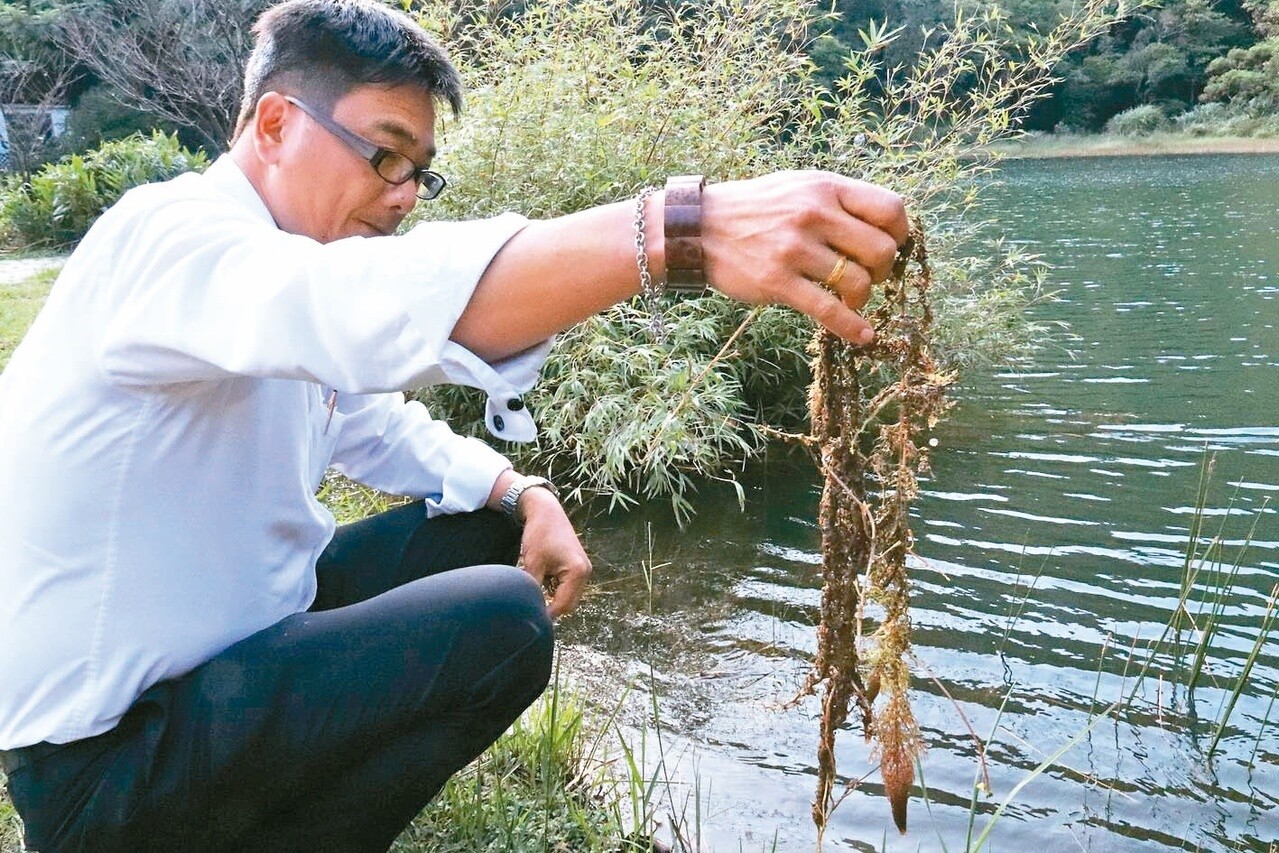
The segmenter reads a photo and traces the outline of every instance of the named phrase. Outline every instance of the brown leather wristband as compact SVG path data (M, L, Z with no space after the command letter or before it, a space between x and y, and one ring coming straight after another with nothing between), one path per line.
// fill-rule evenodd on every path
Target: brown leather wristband
M677 176L668 178L665 185L664 218L664 232L667 290L690 295L701 295L708 289L704 266L704 259L701 240L702 198L705 181L703 175Z

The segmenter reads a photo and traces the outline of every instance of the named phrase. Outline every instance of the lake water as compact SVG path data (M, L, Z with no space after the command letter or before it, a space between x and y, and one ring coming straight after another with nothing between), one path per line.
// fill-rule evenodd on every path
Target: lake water
M921 763L929 797L912 797L909 835L898 837L858 730L844 731L838 742L840 770L851 779L867 778L835 812L825 850L965 850L978 759L966 721L989 743L987 759L993 796L979 797L974 834L1012 797L990 836L990 850L1268 850L1279 834L1279 625L1263 644L1213 757L1207 753L1229 697L1259 635L1279 562L1279 156L1197 156L1012 162L987 198L1004 234L1055 264L1050 279L1060 299L1035 308L1038 319L1067 321L1076 339L1045 348L1024 365L967 378L960 405L944 428L915 521L920 559L913 565L914 706L930 750ZM786 708L812 659L820 593L815 477L806 462L779 454L766 470L749 475L746 513L728 496L707 495L696 523L679 534L655 512L593 522L588 539L597 556L598 591L568 632L602 670L629 677L639 698L655 687L665 755L691 828L711 850L812 850L817 701ZM1224 567L1239 563L1194 697L1168 649L1159 654L1128 708L1104 713L1128 694L1178 601L1187 539L1205 454L1214 458L1204 534L1225 539ZM1077 740L1049 770L1018 790L1038 763ZM651 589L635 568L649 554L657 566ZM659 747L651 726L643 744L651 762ZM1213 599L1200 584L1189 611Z

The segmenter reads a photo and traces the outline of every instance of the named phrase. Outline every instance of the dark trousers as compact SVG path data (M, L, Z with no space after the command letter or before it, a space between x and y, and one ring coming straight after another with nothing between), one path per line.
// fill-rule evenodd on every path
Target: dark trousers
M41 853L68 851L191 852L384 851L446 780L490 745L547 686L552 658L552 629L538 584L515 567L519 534L499 515L488 511L426 520L419 502L341 528L318 565L319 593L315 605L241 641L183 677L156 684L143 694L114 730L65 745L39 744L3 754L12 798L26 826L28 847Z

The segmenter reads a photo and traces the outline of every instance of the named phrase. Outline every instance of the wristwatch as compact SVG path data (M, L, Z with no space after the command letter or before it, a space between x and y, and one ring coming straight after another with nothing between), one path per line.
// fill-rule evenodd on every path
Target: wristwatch
M559 492L552 482L541 476L523 476L518 478L507 488L500 501L501 509L508 518L517 524L522 525L524 520L516 513L519 499L525 490L535 487L545 488L558 498Z

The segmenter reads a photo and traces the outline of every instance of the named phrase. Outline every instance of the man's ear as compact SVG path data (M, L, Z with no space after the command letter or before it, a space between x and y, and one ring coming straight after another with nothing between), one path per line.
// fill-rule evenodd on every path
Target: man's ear
M290 117L290 105L283 95L274 91L269 91L260 96L248 130L252 135L254 146L259 159L264 163L273 165L278 161L284 140L286 126Z

